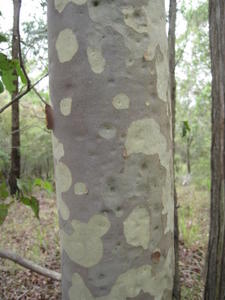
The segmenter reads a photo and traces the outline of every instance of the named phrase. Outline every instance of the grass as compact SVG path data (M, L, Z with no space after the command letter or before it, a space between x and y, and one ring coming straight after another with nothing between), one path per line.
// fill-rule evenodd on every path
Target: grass
M199 190L193 185L188 186L177 186L178 204L179 207L178 212L180 236L180 261L181 283L181 300L198 300L202 299L204 284L204 271L205 257L208 241L209 219L209 191L205 190Z
M209 221L209 192L205 190L198 190L193 186L180 186L177 188L178 202L179 225L180 231L180 238L184 243L187 247L195 245L204 247L207 243L208 239Z

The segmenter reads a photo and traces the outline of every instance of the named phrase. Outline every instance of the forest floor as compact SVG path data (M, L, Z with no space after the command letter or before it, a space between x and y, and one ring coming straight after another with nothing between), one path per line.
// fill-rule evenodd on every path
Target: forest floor
M39 192L38 197L40 204L40 220L35 219L30 208L17 204L11 208L9 215L1 227L0 236L0 248L13 251L22 256L50 269L60 272L60 251L58 225L56 207L54 197L48 198L44 192ZM198 300L202 299L204 268L204 259L207 246L209 217L209 206L208 193L204 191L198 191L192 186L187 186L177 188L178 195L180 236L180 267L182 290L182 300ZM6 260L0 259L0 300L55 300L60 299L60 283L34 273Z

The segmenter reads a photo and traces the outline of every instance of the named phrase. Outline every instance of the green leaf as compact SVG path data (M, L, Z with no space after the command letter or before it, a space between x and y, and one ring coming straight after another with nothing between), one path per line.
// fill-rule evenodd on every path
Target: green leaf
M8 209L9 205L4 204L0 204L0 225L2 225L8 214Z
M4 92L4 86L1 80L0 81L0 94Z
M187 121L183 121L182 130L182 137L184 137L188 134L187 133L191 131L188 121L186 120Z
M38 186L41 187L42 185L43 180L40 178L35 178L34 182L33 183L34 186Z
M0 33L0 43L5 42L9 41L8 40L6 36L4 34Z
M53 187L51 183L48 181L44 181L43 184L44 191L45 189L48 193L49 194L51 195L53 191Z
M20 201L25 205L31 207L32 211L33 210L35 217L39 219L39 202L35 197L31 196L31 197L24 196L20 198Z
M6 55L2 53L0 53L0 68L2 71L6 71L13 70L15 69L15 65L12 60L8 59Z
M5 200L9 195L9 194L6 182L3 182L0 186L0 198L1 200Z
M10 94L11 94L16 91L16 86L14 82L16 81L17 77L15 74L13 69L11 69L7 71L3 71L2 74L2 80L5 86L5 87Z

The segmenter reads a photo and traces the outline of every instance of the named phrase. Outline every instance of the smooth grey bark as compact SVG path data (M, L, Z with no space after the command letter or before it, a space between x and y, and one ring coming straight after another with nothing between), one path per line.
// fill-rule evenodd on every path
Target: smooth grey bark
M204 294L204 299L209 300L225 300L225 294L225 241L224 202L224 146L224 118L225 112L224 108L225 92L225 23L225 4L223 0L209 0L209 27L210 41L211 59L212 81L212 136L211 159L211 197L210 220L210 229L208 249L207 270L207 275Z
M17 178L20 178L20 126L19 105L19 101L17 101L12 104L12 118L11 133L12 131L11 138L11 167L9 177L10 192L12 195L16 193L18 189L17 186ZM20 48L19 33L20 12L21 6L21 0L13 0L14 17L13 18L13 27L12 50L12 59L19 59L19 46ZM14 81L15 89L12 95L13 100L18 94L18 77L15 71L16 80Z
M179 231L178 218L177 201L177 197L175 181L175 168L174 164L175 150L175 135L176 113L176 79L175 75L176 61L176 27L177 5L177 0L170 0L169 15L169 31L168 35L169 57L170 83L171 100L172 114L172 132L173 136L172 140L173 144L173 156L174 178L174 240L175 262L174 284L173 291L173 299L180 300L180 285L179 262Z
M165 27L165 9L163 0L118 0L114 1L58 0L49 0L48 5L49 71L50 79L50 91L54 114L53 148L55 164L56 185L62 249L62 300L94 300L161 299L168 300L172 299L174 268L174 221L171 108L169 84L168 46Z

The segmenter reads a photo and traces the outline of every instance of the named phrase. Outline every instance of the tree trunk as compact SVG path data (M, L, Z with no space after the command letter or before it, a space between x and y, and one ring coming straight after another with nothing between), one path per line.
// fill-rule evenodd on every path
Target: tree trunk
M12 195L16 193L17 189L17 180L20 176L20 129L19 106L19 101L17 101L12 104L12 109L11 142L11 167L9 179L10 191ZM20 12L21 4L21 0L13 0L14 13L13 24L13 28L12 51L12 59L19 59L19 51L20 43L18 34L19 30ZM18 77L15 71L16 78L14 82L15 90L12 95L12 100L18 93Z
M186 152L187 168L187 173L188 175L191 174L191 166L190 153L190 149L192 141L192 137L191 139L188 135L186 145Z
M48 0L49 63L51 99L53 104L54 116L53 149L54 153L57 196L59 215L62 250L62 300L85 300L172 299L174 268L174 221L171 108L169 87L168 47L165 26L165 14L164 1L146 0L87 1L83 0L62 1L58 0Z
M224 123L225 77L225 51L225 7L224 0L209 0L209 10L210 40L212 72L212 132L211 165L211 188L210 231L208 248L207 271L207 275L204 295L204 299L211 300L225 300L225 248L224 211L224 149Z
M173 148L173 165L174 167L175 147L175 134L176 112L176 85L175 70L176 62L175 64L176 54L175 48L176 44L176 24L177 4L177 0L170 0L169 15L169 32L168 36L169 52L169 58L170 80L171 103L172 111L172 130L173 136L172 140ZM175 182L175 168L173 169L174 173L174 239L175 261L175 272L174 276L173 299L180 300L180 287L179 264L179 230L178 221L177 200L177 196Z

